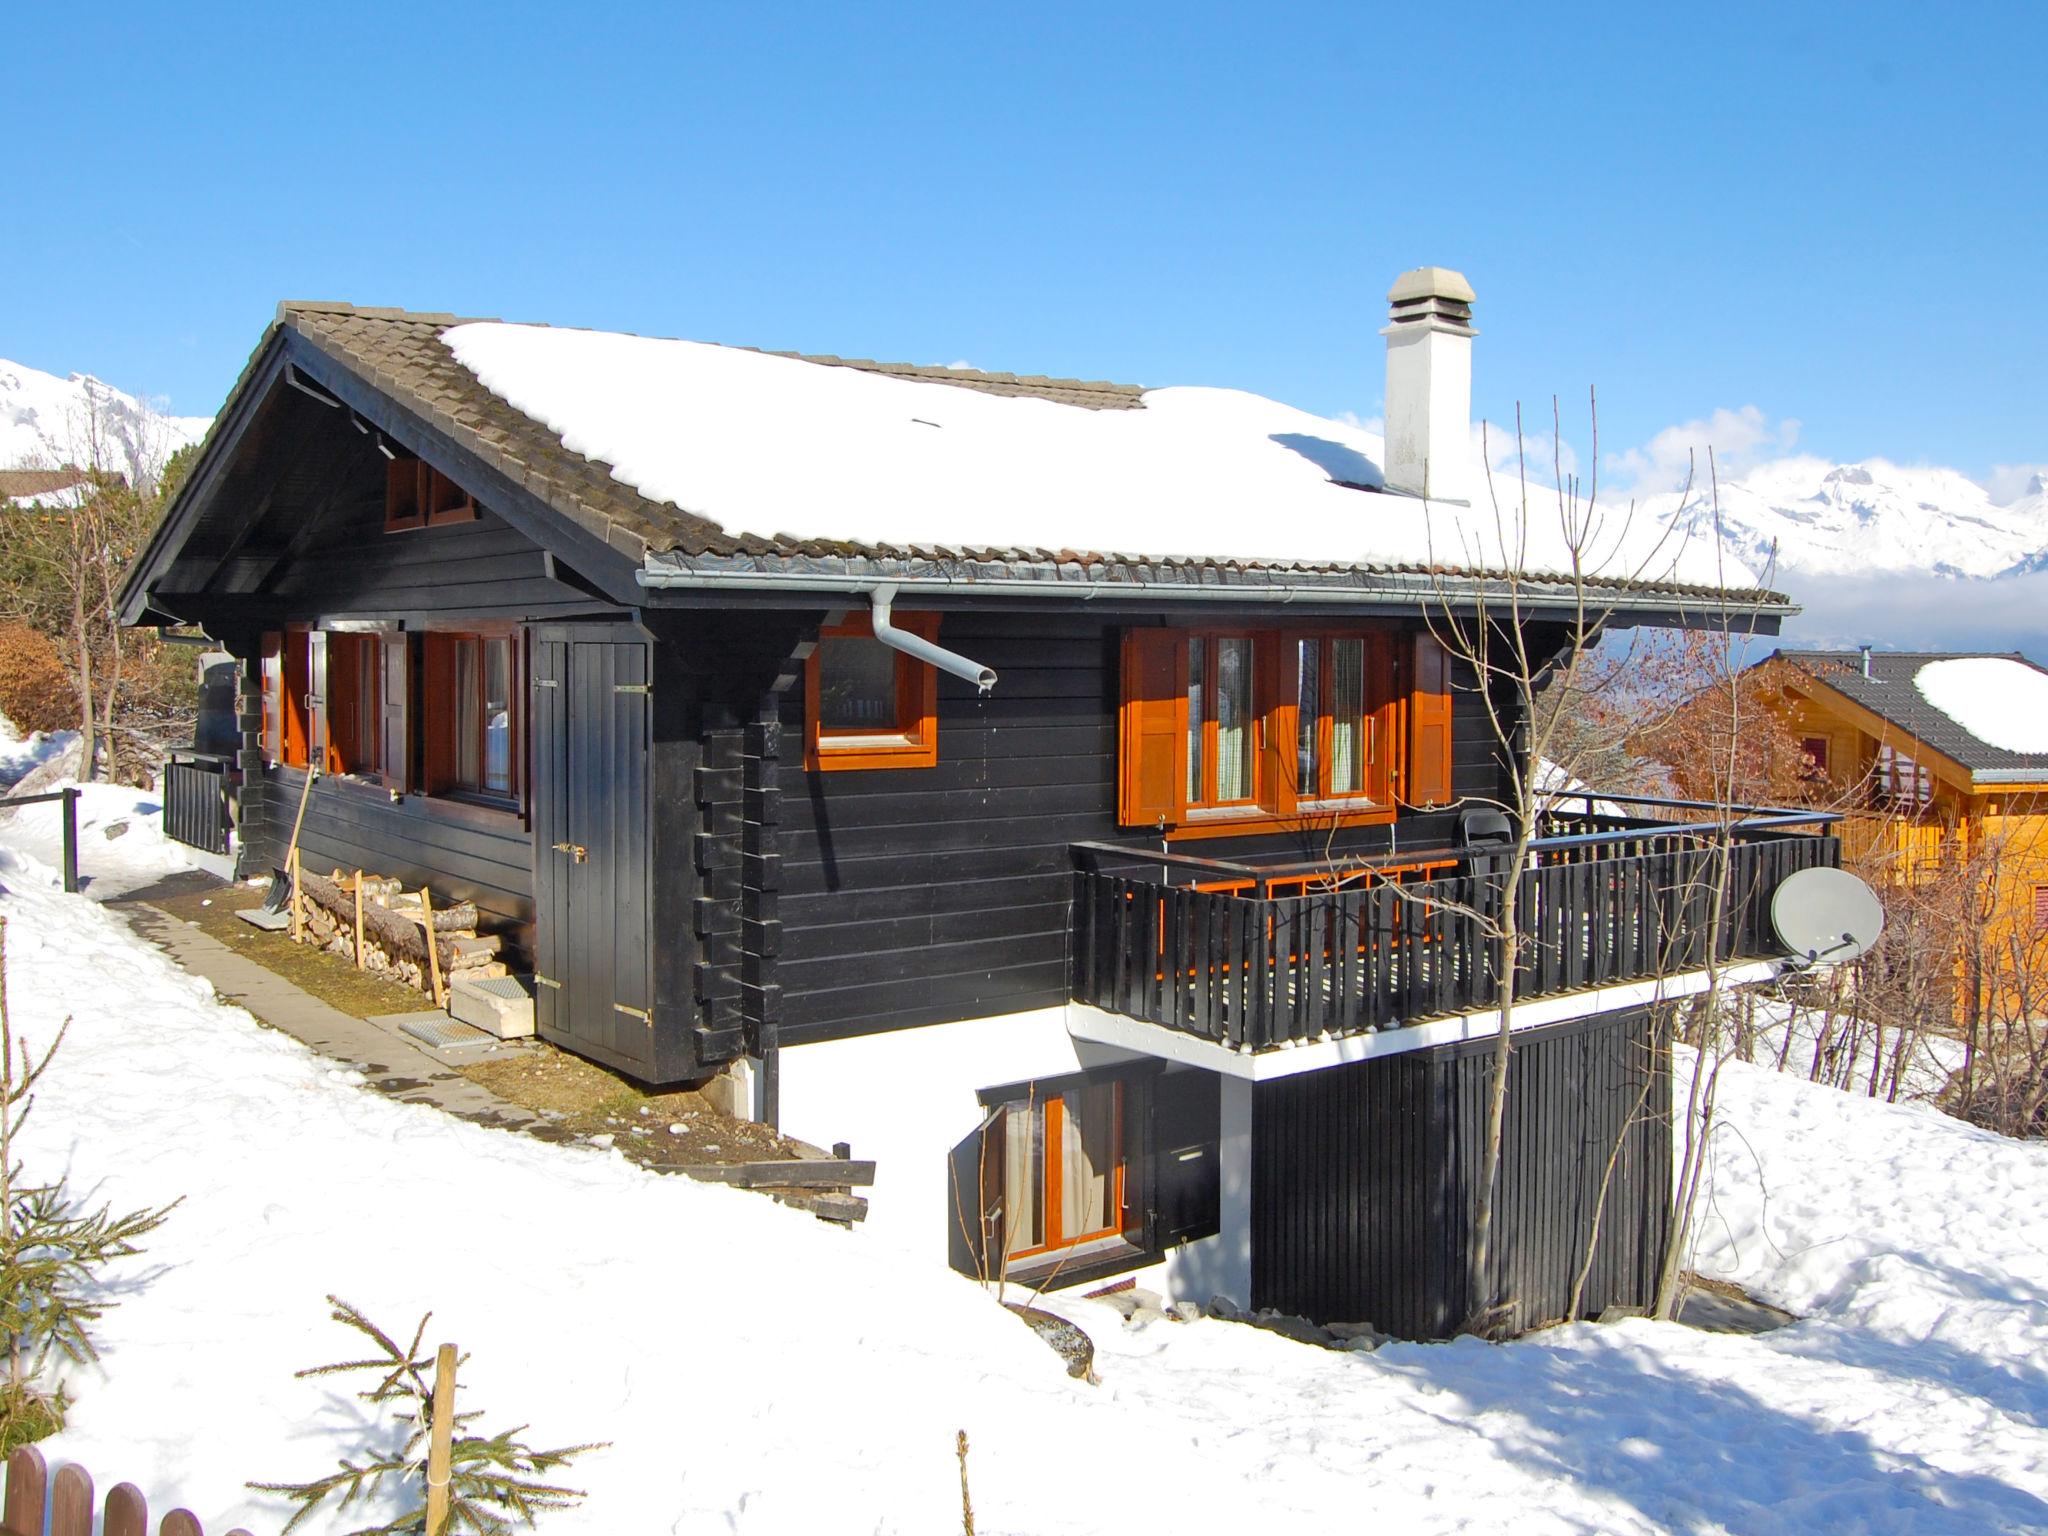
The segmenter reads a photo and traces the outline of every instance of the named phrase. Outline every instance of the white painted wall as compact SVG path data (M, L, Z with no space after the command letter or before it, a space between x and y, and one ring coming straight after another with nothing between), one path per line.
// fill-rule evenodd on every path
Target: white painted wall
M877 1163L867 1218L855 1229L858 1237L946 1263L953 1206L947 1154L983 1122L980 1089L1146 1059L1141 1053L1072 1038L1063 1007L783 1048L780 1061L780 1120L785 1133L824 1147L845 1140L855 1158ZM1225 1083L1223 1105L1223 1234L1185 1246L1137 1275L1138 1284L1167 1291L1173 1299L1205 1302L1218 1293L1248 1303L1251 1083ZM1233 1140L1233 1105L1240 1096L1238 1132Z

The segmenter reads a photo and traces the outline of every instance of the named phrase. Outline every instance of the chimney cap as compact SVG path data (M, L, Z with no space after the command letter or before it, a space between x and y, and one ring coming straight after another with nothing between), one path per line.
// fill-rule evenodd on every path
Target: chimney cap
M1406 271L1397 278L1388 293L1389 302L1396 304L1408 303L1435 298L1442 298L1469 305L1475 301L1476 295L1464 275L1448 268L1429 266Z

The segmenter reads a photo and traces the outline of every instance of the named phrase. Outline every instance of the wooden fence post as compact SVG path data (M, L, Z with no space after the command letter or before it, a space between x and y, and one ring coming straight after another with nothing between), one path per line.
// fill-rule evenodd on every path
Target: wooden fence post
M47 1465L40 1451L31 1444L16 1449L8 1459L4 1504L0 1504L0 1526L8 1536L44 1536L48 1476Z
M430 972L433 999L437 1007L444 1006L445 1002L442 973L438 957L438 950L430 888L423 885L421 896L426 945Z
M362 907L363 897L362 889L363 873L359 868L355 873L353 882L354 904L354 960L357 969L364 969L364 927Z
M454 1344L444 1343L438 1348L432 1401L430 1441L426 1480L427 1486L426 1536L444 1536L449 1516L449 1488L457 1353Z
M50 1530L52 1536L93 1536L95 1509L93 1482L86 1469L76 1464L67 1464L59 1468L53 1481Z
M124 1482L117 1485L108 1494L105 1502L103 1536L149 1536L146 1500L134 1484Z
M62 789L63 831L63 853L62 866L63 888L66 893L75 893L79 890L78 869L77 805L80 792L75 786Z

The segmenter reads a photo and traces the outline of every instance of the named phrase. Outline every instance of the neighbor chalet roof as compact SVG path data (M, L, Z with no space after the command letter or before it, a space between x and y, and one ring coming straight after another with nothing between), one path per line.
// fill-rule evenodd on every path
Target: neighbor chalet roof
M0 499L20 500L66 490L89 483L91 476L87 470L70 467L55 469L0 469Z
M2006 662L2048 679L2048 672L2017 652L1920 652L1872 651L1869 656L1869 676L1865 676L1861 651L1780 650L1773 659L1801 671L1968 770L1975 779L1988 784L2048 781L2048 752L2021 752L1987 742L1948 712L1929 700L1917 681L1924 667L1947 661L1981 659Z
M1415 592L1504 577L1507 561L1473 556L1500 533L1491 509L1450 509L1379 491L1378 438L1235 390L1177 390L745 349L334 303L285 302L216 426L217 435L278 335L329 360L639 567L642 585L901 583L1053 588L1073 582L1174 595ZM1616 595L1602 605L1779 615L1792 610L1779 593L1718 585L1713 560L1661 549L1653 559L1595 563L1591 588ZM1518 574L1556 577L1565 560L1526 558ZM1556 520L1541 504L1534 525Z

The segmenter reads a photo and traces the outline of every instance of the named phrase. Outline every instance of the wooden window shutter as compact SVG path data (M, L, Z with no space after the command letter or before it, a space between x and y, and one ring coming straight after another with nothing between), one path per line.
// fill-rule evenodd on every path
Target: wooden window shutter
M1179 821L1183 786L1185 696L1182 669L1186 643L1185 632L1166 629L1134 629L1125 632L1123 645L1119 769L1119 822L1131 826L1159 826Z
M307 721L307 762L320 767L322 772L334 772L335 768L328 755L330 739L328 697L329 688L327 638L325 632L313 631L306 636L308 651L308 690L310 697Z
M1404 798L1413 806L1438 806L1448 804L1454 798L1452 782L1452 711L1449 684L1450 657L1440 642L1429 632L1415 635L1408 726L1408 764Z
M378 775L386 788L402 793L409 789L410 740L409 735L411 676L409 637L403 633L383 636L381 657L383 670L381 751Z
M277 763L283 760L284 681L283 672L283 636L281 632L265 632L261 639L260 662L261 751L266 762Z

